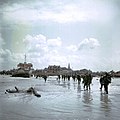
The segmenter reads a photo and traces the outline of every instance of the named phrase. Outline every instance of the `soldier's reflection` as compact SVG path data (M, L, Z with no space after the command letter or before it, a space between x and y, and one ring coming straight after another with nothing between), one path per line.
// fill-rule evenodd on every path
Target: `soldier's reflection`
M100 96L100 101L105 102L103 103L108 103L109 102L108 95L101 93Z
M81 87L79 83L77 86L77 95L78 99L81 98Z
M66 83L67 82L63 81L63 87L66 88Z
M76 88L76 81L73 81L73 85L75 91Z
M111 101L110 100L108 97L108 95L101 93L100 95L101 107L102 109L106 110L110 110L111 109L110 106Z
M108 116L112 114L111 111L111 102L108 96L108 95L101 93L100 96L100 101L101 105L100 103L101 107L100 105L100 111L103 112L103 116Z
M87 104L91 104L93 99L90 91L83 91L83 100L82 101Z
M77 93L80 93L81 92L81 88L80 84L78 84L77 89Z
M70 89L70 81L68 81L67 86L68 84L68 89Z

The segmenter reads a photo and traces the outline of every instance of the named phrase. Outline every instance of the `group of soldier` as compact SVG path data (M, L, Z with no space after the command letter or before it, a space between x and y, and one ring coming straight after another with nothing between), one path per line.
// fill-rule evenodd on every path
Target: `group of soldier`
M81 82L81 78L83 81L82 80L84 90L89 90L92 88L90 87L92 82L93 76L89 73L87 73L83 75L78 75L80 74L69 76L71 75L62 75L62 79L64 80L68 79L69 82L71 76L74 81L77 80L79 85ZM101 75L100 80L99 78L100 82L100 86L101 84L100 90L102 91L103 86L104 88L104 90L107 95L108 93L108 86L110 82L111 84L111 77L106 71L104 75ZM60 75L58 75L58 79L60 80Z
M69 81L70 81L71 76L74 81L77 80L79 85L81 82L81 78L82 80L84 90L90 90L91 88L90 87L92 82L93 76L89 73L88 73L81 75L77 74L69 75L70 74L66 75L58 75L58 78L56 79L60 80L61 79L65 81L67 79ZM104 85L104 89L106 93L107 95L108 93L108 86L110 82L111 84L111 76L106 72L103 76L102 74L99 80L100 80L100 85L101 85L100 89L101 91ZM39 76L40 77L42 77L45 81L46 82L48 76L46 75L42 75L44 76ZM38 76L36 77L37 79Z
M83 79L82 83L83 83L84 90L86 90L90 89L90 85L92 82L92 78L93 78L91 74L89 73L87 73L83 75L75 74L77 75L73 74L72 76L70 75L62 75L62 78L65 82L66 78L69 82L70 80L70 78L71 76L74 81L77 80L79 85L81 83L81 79ZM58 79L59 81L61 77L59 76L61 75L58 75Z

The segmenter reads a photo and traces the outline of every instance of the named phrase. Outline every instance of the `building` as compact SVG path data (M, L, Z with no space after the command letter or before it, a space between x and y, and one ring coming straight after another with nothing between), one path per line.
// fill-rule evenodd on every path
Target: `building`
M24 62L25 63L19 63L17 66L18 69L31 70L33 67L32 63L28 63Z
M60 69L60 66L54 65L49 65L46 71L48 75L58 75L60 71L61 67Z

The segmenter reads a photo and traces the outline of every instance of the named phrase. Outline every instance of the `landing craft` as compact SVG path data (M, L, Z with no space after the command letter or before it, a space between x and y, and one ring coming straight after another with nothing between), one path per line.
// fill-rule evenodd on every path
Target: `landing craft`
M26 56L25 54L25 59L24 63L20 63L17 65L17 69L12 73L12 77L22 77L29 78L32 74L33 67L32 63L27 63L26 60Z

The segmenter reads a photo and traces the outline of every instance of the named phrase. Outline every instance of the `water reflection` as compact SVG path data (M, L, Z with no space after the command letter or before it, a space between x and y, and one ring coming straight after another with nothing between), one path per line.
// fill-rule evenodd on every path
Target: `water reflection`
M68 81L67 86L68 84L68 89L70 89L70 81Z
M77 93L80 93L81 91L81 86L82 85L78 84L77 89Z
M77 86L77 95L78 99L81 98L81 85L79 83Z
M73 85L74 91L76 88L76 83L77 82L73 81Z
M110 104L111 102L107 94L105 94L101 93L100 95L101 107L105 109L109 109L108 110L110 109Z
M63 81L63 87L66 88L66 83L67 82Z
M110 113L111 109L111 100L110 100L108 95L103 93L101 93L100 96L100 104L101 102L100 106L100 110L103 111L104 115L104 116L108 116L112 113Z
M107 94L101 93L100 96L100 101L107 104L112 101L109 100L111 99L109 99Z
M93 99L91 92L92 91L83 91L83 100L82 101L86 104L91 104Z

